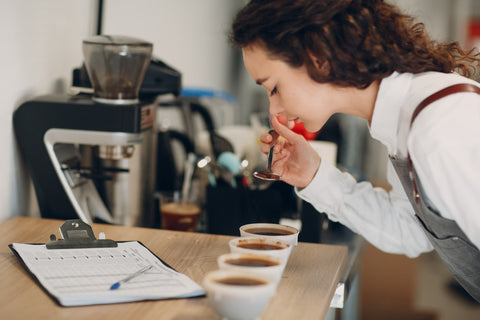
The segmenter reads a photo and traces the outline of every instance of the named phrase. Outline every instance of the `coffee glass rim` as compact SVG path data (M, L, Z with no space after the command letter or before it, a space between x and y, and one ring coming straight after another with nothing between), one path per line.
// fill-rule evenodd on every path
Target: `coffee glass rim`
M172 202L181 203L185 203L198 204L198 199L195 195L191 193L186 196L183 194L181 190L163 190L155 192L155 195L158 199L160 202L171 199L175 201Z

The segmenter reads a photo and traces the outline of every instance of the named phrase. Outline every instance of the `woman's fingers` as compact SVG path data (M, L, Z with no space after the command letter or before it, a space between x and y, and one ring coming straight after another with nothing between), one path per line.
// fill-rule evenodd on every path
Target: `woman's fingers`
M292 130L293 129L295 125L294 121L288 120L287 121L287 117L284 115L279 115L275 117L278 121L278 122L282 124L288 128Z
M260 146L260 151L265 154L268 154L269 150L271 146L268 144L262 143Z
M272 146L275 146L274 153L280 153L284 148L286 143L291 141L297 143L300 136L291 130L287 127L288 123L285 116L279 116L277 117L272 117L271 122L273 129L268 132L261 135L260 138L261 146L260 144L260 149L262 153L267 154ZM282 124L283 121L286 125Z
M294 143L299 140L301 136L294 132L286 126L280 122L278 118L274 116L271 120L271 123L273 128L279 135L283 137L288 141L292 143Z

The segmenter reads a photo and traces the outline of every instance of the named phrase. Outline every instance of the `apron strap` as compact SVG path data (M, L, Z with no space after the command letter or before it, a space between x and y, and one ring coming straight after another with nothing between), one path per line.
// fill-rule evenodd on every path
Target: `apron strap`
M413 122L421 111L426 107L432 103L442 98L452 94L463 92L471 92L475 93L480 94L480 88L472 84L462 83L464 84L458 84L447 87L431 95L426 98L417 106L412 115L410 125L410 129L413 123ZM419 203L419 195L417 185L413 171L413 166L411 158L408 152L408 160L410 171L410 177L412 181L414 190L414 197L417 204Z

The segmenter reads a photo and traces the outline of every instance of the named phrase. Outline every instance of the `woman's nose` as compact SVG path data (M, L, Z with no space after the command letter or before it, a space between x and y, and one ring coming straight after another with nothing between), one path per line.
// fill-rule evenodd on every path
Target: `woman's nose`
M277 101L275 101L276 99L269 98L269 111L271 115L278 115L284 112L283 108L280 105Z

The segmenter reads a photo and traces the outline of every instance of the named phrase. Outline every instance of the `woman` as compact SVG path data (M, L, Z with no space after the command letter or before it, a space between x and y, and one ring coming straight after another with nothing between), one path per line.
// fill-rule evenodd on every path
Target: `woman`
M402 253L413 258L434 248L464 288L480 302L480 116L480 91L478 83L468 78L478 74L479 55L459 49L457 43L440 44L428 39L422 24L415 24L412 17L401 14L396 7L379 0L253 0L239 12L233 24L231 39L243 51L244 63L252 78L268 91L272 126L282 138L267 134L262 135L262 151L266 153L271 146L275 145L273 170L282 175L282 180L296 187L297 194L331 219L342 223L382 250L392 253ZM393 189L389 193L366 182L357 183L353 177L322 161L305 139L290 130L295 122L303 122L307 130L317 132L334 113L346 113L367 119L371 136L386 145L390 157L387 178ZM436 93L452 85L446 92Z

